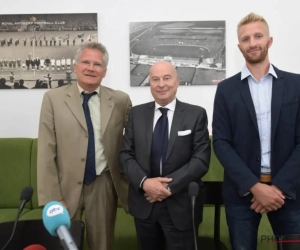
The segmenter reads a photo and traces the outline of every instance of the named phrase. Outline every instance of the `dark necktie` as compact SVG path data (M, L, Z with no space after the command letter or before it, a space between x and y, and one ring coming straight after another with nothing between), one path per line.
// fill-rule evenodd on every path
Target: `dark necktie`
M151 177L156 177L161 176L160 167L160 163L162 163L162 171L165 163L168 144L168 119L167 115L168 109L166 108L162 108L162 107L158 109L160 110L162 114L160 118L159 118L157 122L153 133L152 141L151 162L152 160L151 169Z
M97 93L95 92L87 94L88 93L82 93L84 99L82 104L86 120L87 127L88 131L88 144L86 162L84 177L84 184L89 185L96 177L95 155L95 146L94 133L93 126L89 109L88 102L91 97Z

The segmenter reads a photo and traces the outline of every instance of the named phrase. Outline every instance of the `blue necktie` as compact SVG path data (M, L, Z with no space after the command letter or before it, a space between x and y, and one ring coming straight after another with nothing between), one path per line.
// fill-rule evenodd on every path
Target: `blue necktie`
M96 177L95 155L95 146L94 133L93 126L89 109L88 102L91 97L97 93L95 92L87 94L82 92L84 99L82 104L86 120L87 127L88 131L88 144L86 162L84 177L84 184L89 185Z
M162 163L162 171L165 163L168 144L168 119L167 115L168 109L166 108L162 108L162 107L158 109L160 110L162 114L160 118L158 120L155 127L152 138L152 142L151 161L151 177L157 177L161 176L160 167L160 163Z

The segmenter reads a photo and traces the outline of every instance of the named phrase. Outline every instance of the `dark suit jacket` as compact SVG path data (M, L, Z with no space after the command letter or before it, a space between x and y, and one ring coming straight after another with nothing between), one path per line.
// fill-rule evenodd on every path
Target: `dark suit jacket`
M213 144L215 153L225 170L223 190L223 194L225 199L235 202L250 202L252 195L244 196L255 183L259 182L261 166L261 159L260 140L255 110L250 91L247 78L241 81L241 72L220 83L217 88L214 105L213 124ZM297 191L300 181L300 111L299 107L300 93L300 75L281 71L273 66L278 78L273 77L271 109L271 168L272 182L286 194L292 200L287 199L286 204L295 204L294 200L297 198Z
M177 100L176 106L173 118L169 141L165 167L163 172L165 177L169 177L173 179L169 186L173 195L166 199L169 212L175 226L180 230L184 230L192 227L192 214L191 199L188 192L188 187L190 183L194 181L198 182L200 187L204 186L200 179L208 172L210 157L210 141L207 126L207 118L206 111L201 107L183 103ZM129 213L133 216L141 219L145 219L150 215L153 205L145 199L143 190L139 188L141 181L145 175L150 177L151 163L151 148L155 102L145 104L133 107L131 111L129 120L126 127L122 148L120 155L121 169L128 178L130 183L129 192ZM199 225L202 219L203 190L201 187L195 208L195 222ZM190 134L183 136L178 136L178 131L184 131L191 130Z

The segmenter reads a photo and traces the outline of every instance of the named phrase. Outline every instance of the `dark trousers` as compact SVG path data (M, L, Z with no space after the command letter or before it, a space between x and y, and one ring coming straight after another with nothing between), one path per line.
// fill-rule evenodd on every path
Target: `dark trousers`
M153 207L152 211L150 215L147 219L141 219L135 218L135 223L137 234L138 242L139 240L140 250L162 250L166 249L171 250L194 250L194 242L192 225L189 230L181 231L175 227L169 214L167 205L165 201L160 202L156 202ZM167 248L164 246L167 245Z
M275 241L281 238L279 236L295 234L300 234L300 209L298 205L293 208L288 207L284 206L278 210L267 213L268 218L273 230L274 235L260 235L258 240L258 229L262 215L260 213L256 213L254 210L250 209L251 203L243 204L234 204L225 200L225 208L228 228L229 228L230 239L232 247L232 250L257 250L257 241L259 245L267 244L265 245L272 243L269 241ZM276 241L275 243L273 248L276 249ZM277 249L281 249L278 243Z

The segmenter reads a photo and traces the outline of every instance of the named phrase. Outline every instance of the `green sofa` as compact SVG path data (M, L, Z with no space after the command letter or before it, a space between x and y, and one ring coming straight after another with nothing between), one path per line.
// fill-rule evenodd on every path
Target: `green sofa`
M20 202L20 194L22 189L26 186L32 185L34 192L31 202L27 203L20 217L20 220L41 219L42 208L38 206L36 187L36 167L37 139L25 138L0 138L0 222L12 221L15 219ZM133 218L125 212L120 206L118 209L115 236L115 250L134 250L138 249ZM204 209L203 221L199 229L199 235L205 237L213 237L214 222L214 207L210 205L206 205ZM275 244L267 244L266 237L271 237L273 233L265 215L264 215L261 222L258 235L258 249L265 250L276 250ZM223 175L223 169L212 151L210 169L207 175L205 176L204 181L222 181ZM227 247L227 249L231 249L229 239L224 210L222 207L221 212L221 240ZM207 246L203 246L200 241L199 249L210 250Z

